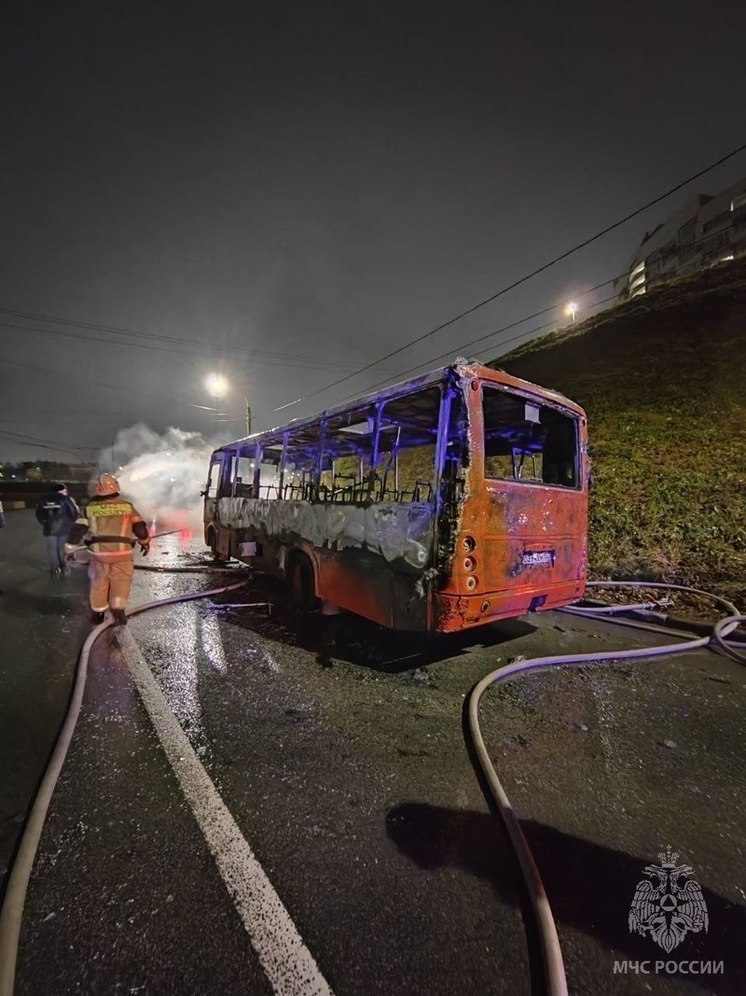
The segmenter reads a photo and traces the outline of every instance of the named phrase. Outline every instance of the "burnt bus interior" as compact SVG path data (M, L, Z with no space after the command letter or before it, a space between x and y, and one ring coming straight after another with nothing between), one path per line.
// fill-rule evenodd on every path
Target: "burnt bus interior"
M485 477L489 479L519 480L529 483L539 483L571 488L580 487L578 432L576 419L552 407L533 403L507 389L484 384L482 405L484 422L485 454Z
M382 402L371 402L317 421L279 430L276 436L265 434L259 440L238 444L220 480L211 479L207 495L359 504L376 502L429 503L434 499L436 476L436 451L441 410L442 388L438 385ZM466 419L462 416L460 420L450 419L453 450L464 451ZM461 443L456 447L456 437L461 434Z
M464 488L464 472L470 457L465 399L460 384L445 377L443 382L384 400L374 400L315 421L302 422L223 449L223 475L217 463L212 465L207 497L239 497L349 504L393 503L433 503L439 481L442 504L457 500ZM578 433L577 420L550 405L534 403L503 385L483 384L482 404L485 446L484 477L573 488L580 487ZM448 420L440 474L436 465L440 419ZM441 406L445 395L449 404Z

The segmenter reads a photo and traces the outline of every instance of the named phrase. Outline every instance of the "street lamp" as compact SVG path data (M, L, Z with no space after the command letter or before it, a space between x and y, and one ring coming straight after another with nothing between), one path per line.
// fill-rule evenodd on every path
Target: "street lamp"
M208 375L205 381L205 385L210 395L216 400L228 393L229 386L228 381L222 374L213 372Z
M571 321L575 322L578 306L576 302L572 301L566 305L565 310L565 315L570 317Z
M216 410L218 406L218 399L224 396L229 392L230 386L226 377L219 373L213 372L208 375L205 381L205 385L208 391L214 399ZM249 402L248 397L244 396L245 408L244 412L246 427L246 434L251 435L252 419L252 414Z

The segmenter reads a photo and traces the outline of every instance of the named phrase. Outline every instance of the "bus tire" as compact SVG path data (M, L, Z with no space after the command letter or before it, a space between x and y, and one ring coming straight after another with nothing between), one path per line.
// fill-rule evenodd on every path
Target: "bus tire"
M314 570L309 558L301 553L295 553L290 562L287 574L287 582L291 600L295 609L302 613L309 612L316 608L318 601L315 593Z

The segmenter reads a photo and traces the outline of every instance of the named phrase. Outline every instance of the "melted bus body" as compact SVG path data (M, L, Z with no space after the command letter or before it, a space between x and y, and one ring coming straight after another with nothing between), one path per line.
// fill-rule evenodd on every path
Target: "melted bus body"
M205 540L217 558L238 558L287 579L299 604L308 606L318 599L395 629L449 632L567 604L583 596L586 577L588 494L587 422L583 409L561 395L477 363L458 359L453 365L302 420L221 446L212 455L204 507Z

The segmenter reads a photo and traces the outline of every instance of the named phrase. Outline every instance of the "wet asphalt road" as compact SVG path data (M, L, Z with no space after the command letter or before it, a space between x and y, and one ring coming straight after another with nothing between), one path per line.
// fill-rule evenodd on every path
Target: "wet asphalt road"
M553 613L447 641L395 636L348 617L294 624L280 609L218 609L215 602L262 602L276 593L266 581L255 577L243 593L159 609L131 621L128 628L210 777L283 902L327 982L336 993L528 993L528 957L512 860L483 800L463 745L461 713L464 695L485 672L517 656L642 645L665 640ZM745 923L743 726L746 671L709 653L657 662L585 668L532 676L488 693L482 707L484 737L537 856L558 921L572 993L733 993L746 991L742 945ZM131 679L125 641L107 633L93 654L81 720L51 808L29 893L19 958L18 993L259 993L272 991ZM30 552L37 532L27 513L12 513L0 539L3 642L2 756L12 760L2 802L4 841L12 838L59 718L85 622L82 574L54 587L33 559L24 566L12 562L11 529ZM628 908L643 869L668 842L695 871L710 910L709 933L689 936L675 952L676 958L725 961L725 975L697 979L613 975L614 959L657 959L661 949L627 931ZM216 585L224 576L137 573L132 604ZM172 539L161 541L161 561L185 565L191 557Z
M78 649L89 629L88 614L76 592L83 592L84 577L51 580L46 563L41 529L31 511L10 511L6 512L7 526L0 530L0 701L0 756L2 760L2 791L0 795L0 881L4 880L7 868L26 810L63 718L74 672Z

